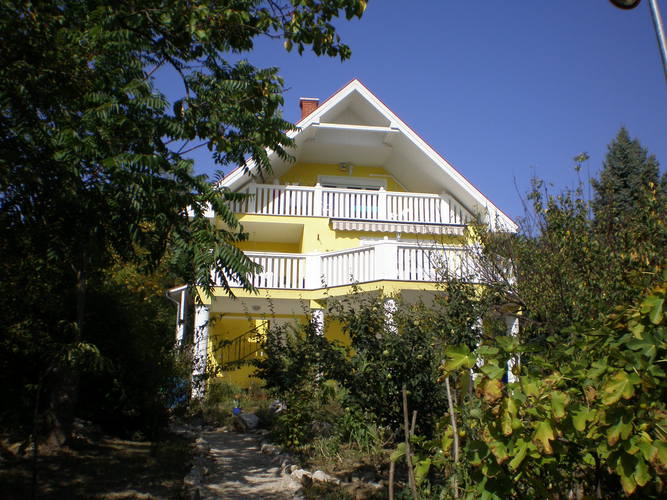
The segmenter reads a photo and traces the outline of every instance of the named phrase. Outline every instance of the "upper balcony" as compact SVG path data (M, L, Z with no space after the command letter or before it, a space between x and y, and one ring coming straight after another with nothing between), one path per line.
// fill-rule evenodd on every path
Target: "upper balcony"
M281 216L312 217L324 217L332 219L333 229L346 230L368 230L369 223L376 226L372 229L378 231L441 234L462 234L465 226L473 220L473 216L459 203L449 195L387 191L381 188L377 190L351 189L324 187L320 185L308 186L250 184L240 191L251 195L247 198L234 204L233 208L236 213Z
M263 267L260 272L250 277L252 285L259 289L312 290L378 281L437 282L448 276L469 282L477 282L479 277L470 247L432 246L423 246L395 241L386 240L379 243L341 251L300 254L255 252L245 252L249 259ZM231 279L227 281L231 287L239 287L240 283ZM213 275L218 286L222 277L218 275Z

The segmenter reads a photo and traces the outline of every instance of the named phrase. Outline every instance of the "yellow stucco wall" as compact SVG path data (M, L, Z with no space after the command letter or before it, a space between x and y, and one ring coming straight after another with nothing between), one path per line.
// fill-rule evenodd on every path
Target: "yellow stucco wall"
M254 238L238 245L243 251L291 253L318 253L344 250L360 247L363 240L397 239L396 233L383 233L352 231L334 231L331 227L330 219L323 217L273 216L249 214L238 214L239 222L249 227ZM281 184L297 184L303 186L314 186L318 181L318 176L361 177L386 181L388 191L405 191L401 185L381 167L363 166L352 166L349 172L342 172L338 165L306 164L300 162L279 179ZM213 320L209 330L209 353L213 367L220 367L221 360L214 347L224 340L231 340L267 321L288 321L288 316L270 318L266 316L249 318L212 315ZM263 290L261 294L276 299L288 299L296 301L311 301L310 307L321 307L316 301L322 302L328 297L345 295L353 292L352 286L341 286L323 290L287 290L279 289ZM374 291L380 290L389 295L405 290L433 290L437 286L432 283L377 281L358 285L359 290ZM236 370L223 372L222 376L230 382L242 387L247 387L260 381L253 376L254 366L245 366ZM325 316L325 334L327 338L338 341L346 346L350 345L349 336L343 332L342 325ZM436 237L439 243L445 245L463 244L464 238L459 236ZM401 234L400 239L406 241L433 241L427 235ZM257 297L254 293L236 289L235 293L239 299ZM227 295L222 289L215 289L214 295L220 297ZM306 316L291 316L292 321L306 321ZM212 299L203 295L203 303L210 303ZM269 241L274 238L279 241Z
M261 330L269 323L289 321L295 324L307 321L306 316L293 317L284 315L252 317L230 317L219 314L212 314L210 319L208 352L209 358L209 368L213 370L219 370L223 361L232 361L222 359L224 351L223 342L232 340L254 328ZM219 376L233 384L243 388L261 384L261 380L253 376L255 368L249 364L234 370L220 371ZM337 341L346 346L350 346L350 339L343 331L341 325L325 317L325 327L324 334L328 339ZM259 353L254 357L260 357Z
M405 190L384 168L375 166L351 166L348 172L342 172L338 164L319 164L297 163L285 174L280 179L281 184L298 184L304 186L314 186L318 181L318 176L357 177L363 177L386 180L387 184L387 191L394 191L405 192Z

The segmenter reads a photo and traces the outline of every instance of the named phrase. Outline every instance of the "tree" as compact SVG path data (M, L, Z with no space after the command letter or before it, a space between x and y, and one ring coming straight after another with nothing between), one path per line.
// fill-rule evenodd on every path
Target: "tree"
M455 461L455 476L464 484L468 495L492 498L557 497L562 494L611 499L639 492L646 498L664 497L664 477L667 464L664 403L667 376L661 365L664 358L667 223L665 198L658 185L657 163L622 129L609 151L592 203L585 201L583 186L553 195L537 180L528 196L531 205L518 235L491 234L478 229L480 241L476 264L483 282L495 288L507 306L501 310L517 312L523 328L517 337L485 335L475 350L464 344L446 349L443 378L475 370L475 395L463 396L456 420L465 433L459 464L452 449L454 425L444 430L441 452L447 459L441 465L443 472ZM512 368L519 381L503 380L509 358L522 360ZM465 296L453 296L461 306L466 306ZM585 155L576 158L578 170Z
M39 286L67 291L56 299L54 310L27 329L41 329L58 347L45 356L53 360L56 352L70 352L59 359L73 359L72 350L84 346L87 284L116 257L155 267L171 244L183 278L210 291L216 275L227 291L230 277L251 288L247 275L257 269L233 244L245 236L226 203L238 197L194 174L187 152L205 146L219 165L256 163L260 171L270 169L267 149L286 159L291 142L285 133L294 127L280 117L283 83L276 68L260 69L243 60L232 63L225 55L251 51L256 37L267 36L284 40L286 48L296 47L299 53L309 47L316 53L347 59L351 50L337 37L332 22L337 16L361 17L366 4L365 0L263 1L259 0L179 1L38 0L34 2L7 0L0 5L0 28L4 36L0 49L0 221L4 242L0 259L5 263L5 279L21 281L24 293L15 299L16 312L2 322L3 335L15 339L18 326L37 316L44 297ZM52 385L51 407L55 415L68 413L56 441L66 440L78 379L71 363L45 362ZM183 96L172 105L156 86L155 73L166 65L179 76ZM215 229L204 215L210 206L225 224ZM21 276L27 269L15 255L20 247L35 273L30 277Z
M612 231L620 229L619 225L624 223L649 202L652 195L659 189L660 180L659 175L659 166L655 156L649 155L637 139L631 139L626 128L622 127L614 140L608 145L608 152L603 165L599 180L593 178L592 185L595 191L595 195L592 201L592 209L598 225Z

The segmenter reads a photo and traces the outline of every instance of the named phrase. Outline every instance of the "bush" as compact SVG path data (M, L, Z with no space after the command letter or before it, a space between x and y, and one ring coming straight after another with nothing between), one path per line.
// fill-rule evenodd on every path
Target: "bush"
M393 316L394 325L388 325L383 298L366 299L355 296L332 305L332 316L341 323L351 339L351 355L348 361L348 368L339 380L348 392L346 405L358 407L361 411L375 416L379 425L390 427L396 433L403 427L403 414L401 396L402 386L408 390L408 405L411 410L418 410L418 426L421 432L430 433L437 418L448 409L443 386L437 382L441 339L432 322L428 321L425 309L399 304Z

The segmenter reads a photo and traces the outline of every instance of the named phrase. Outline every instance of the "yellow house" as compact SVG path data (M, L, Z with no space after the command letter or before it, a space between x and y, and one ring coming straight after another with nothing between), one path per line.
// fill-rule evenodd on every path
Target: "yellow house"
M290 133L295 142L294 162L288 163L273 155L271 174L264 174L262 182L242 168L232 171L222 182L224 187L252 195L233 207L249 238L241 247L249 258L261 265L263 270L252 278L258 293L250 293L237 286L232 299L219 287L212 298L202 297L204 303L194 309L196 363L193 376L201 376L206 369L225 363L247 360L260 354L258 336L268 324L295 323L312 316L325 336L346 342L340 328L324 316L328 297L350 294L355 287L366 293L383 293L389 315L394 307L392 296L397 292L409 300L435 293L436 262L445 262L451 270L465 264L464 228L473 219L482 220L491 230L516 231L516 225L361 83L355 79L320 104L318 99L301 98L302 117L297 131ZM178 341L183 340L186 306L186 286L171 290L169 294L180 299ZM252 382L252 367L246 366L223 374L241 387Z

